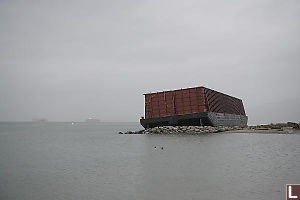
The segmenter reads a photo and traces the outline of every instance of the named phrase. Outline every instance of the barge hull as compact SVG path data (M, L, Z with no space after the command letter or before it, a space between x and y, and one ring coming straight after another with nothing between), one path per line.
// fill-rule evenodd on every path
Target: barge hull
M199 113L194 113L190 114L178 115L163 117L152 118L144 119L140 119L140 121L141 125L145 128L150 128L162 126L232 126L238 126L243 127L247 126L248 117L244 115L240 115L224 113L208 112L203 112Z

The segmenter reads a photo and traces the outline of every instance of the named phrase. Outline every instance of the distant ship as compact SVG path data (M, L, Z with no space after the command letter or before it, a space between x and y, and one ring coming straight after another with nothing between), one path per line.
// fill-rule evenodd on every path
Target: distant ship
M90 123L98 123L101 121L99 119L93 118L88 118L84 121Z
M48 120L44 118L34 118L33 117L32 122L47 122Z

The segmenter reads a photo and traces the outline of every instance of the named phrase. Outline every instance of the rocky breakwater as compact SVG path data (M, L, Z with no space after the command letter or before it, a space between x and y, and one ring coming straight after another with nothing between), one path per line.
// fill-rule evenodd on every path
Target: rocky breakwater
M243 128L239 127L226 127L222 126L218 127L206 126L163 126L161 127L157 127L145 129L143 130L135 131L119 132L119 134L193 134L210 133L214 133L228 131L236 130L240 130Z

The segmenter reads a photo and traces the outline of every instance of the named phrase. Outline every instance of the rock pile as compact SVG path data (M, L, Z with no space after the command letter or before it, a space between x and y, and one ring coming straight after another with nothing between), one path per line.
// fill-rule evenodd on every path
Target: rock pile
M243 128L239 127L226 127L222 126L218 127L206 126L163 126L161 127L156 127L142 130L136 131L119 132L119 134L193 134L210 133L225 132L223 131L239 130Z

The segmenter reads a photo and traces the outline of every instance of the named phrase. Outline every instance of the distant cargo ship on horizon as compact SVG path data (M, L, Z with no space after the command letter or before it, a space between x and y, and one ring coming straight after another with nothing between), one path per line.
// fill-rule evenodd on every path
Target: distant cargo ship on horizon
M90 117L86 119L85 122L92 123L99 123L100 121L100 119L92 118Z
M33 117L32 122L48 122L48 119L44 118L34 118Z

